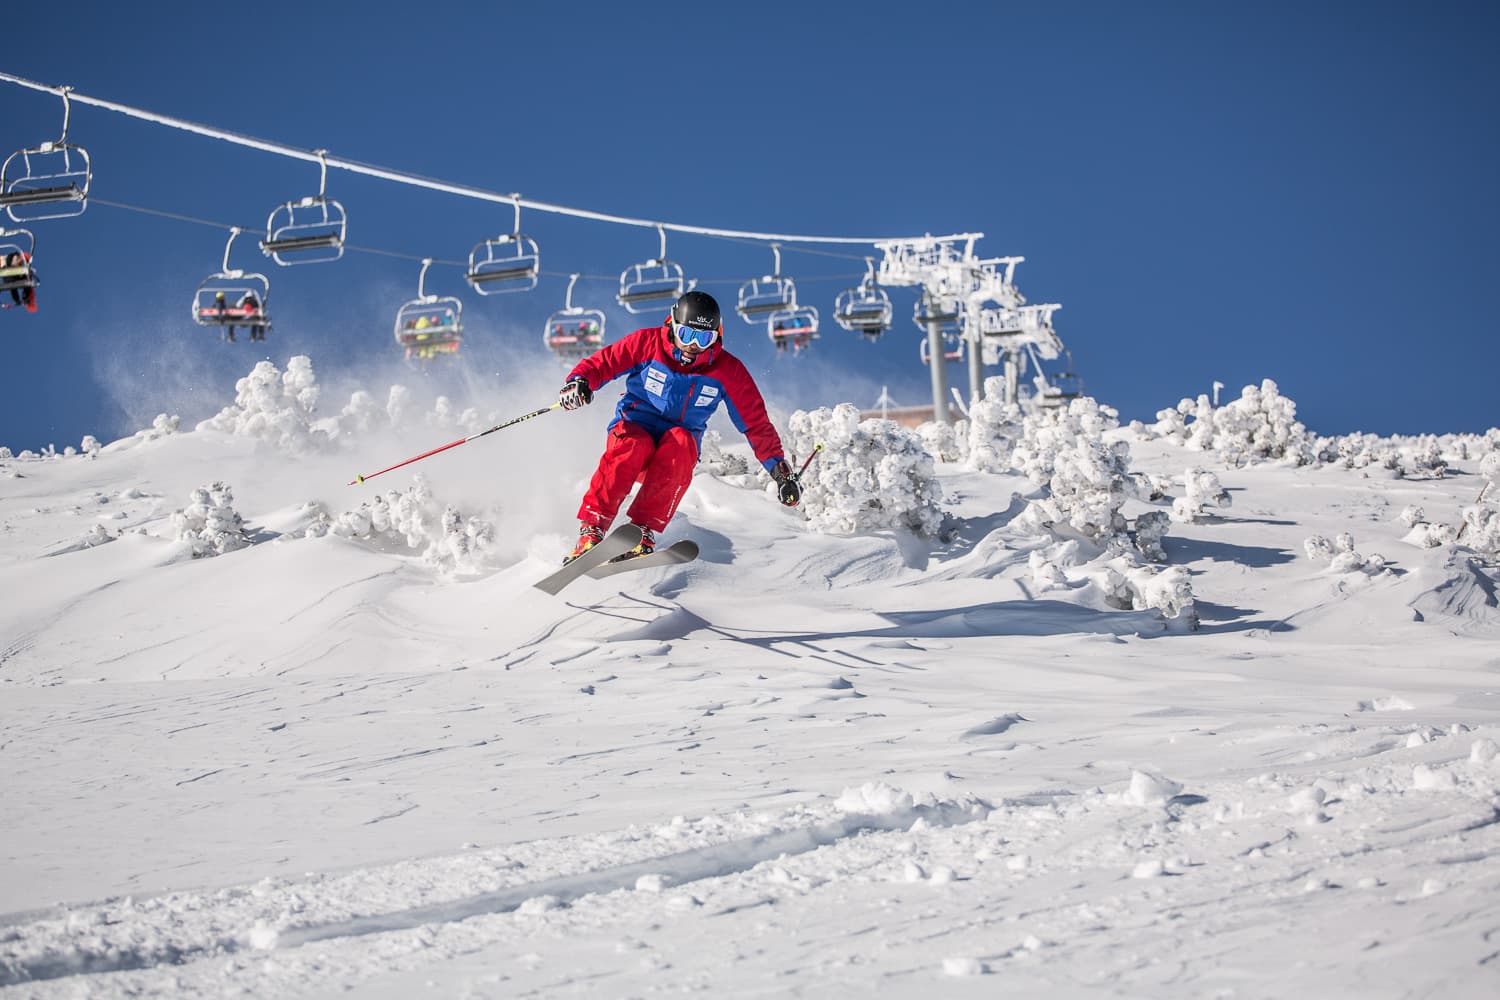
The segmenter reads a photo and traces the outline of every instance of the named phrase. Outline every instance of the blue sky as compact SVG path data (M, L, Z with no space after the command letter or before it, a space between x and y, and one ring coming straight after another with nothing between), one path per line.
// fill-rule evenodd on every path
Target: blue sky
M1319 433L1481 431L1497 422L1494 275L1500 272L1500 127L1500 9L1491 3L948 3L593 4L263 4L225 9L170 2L86 10L33 7L34 26L0 66L14 75L293 146L549 202L693 225L796 233L877 236L982 230L981 255L1025 255L1016 280L1031 301L1063 303L1055 322L1090 392L1135 419L1210 388L1274 378ZM333 264L279 269L241 238L235 261L271 277L275 328L268 345L222 344L187 318L194 288L221 260L226 232L95 203L81 218L36 223L40 313L1 312L10 376L0 403L0 442L15 449L127 434L164 408L198 420L226 401L255 358L310 353L322 379L373 377L396 359L390 320L416 289L417 263L356 252ZM312 192L316 167L75 105L70 137L94 156L97 198L220 222L261 227L275 203ZM643 323L612 304L619 271L656 253L656 233L527 212L522 227L542 245L544 279L532 294L474 297L455 268L433 267L428 289L465 298L471 370L486 378L516 363L546 369L540 331L573 270L602 277L580 281L574 302L607 307L613 337ZM897 327L873 345L826 322L835 293L856 281L862 262L786 250L782 268L825 316L824 336L808 356L777 359L762 329L730 319L726 336L770 395L801 406L873 400L882 384L903 404L931 401L907 290L896 291ZM351 245L458 260L481 238L510 229L509 209L331 171L328 191L349 210ZM721 240L672 235L668 253L722 300L770 266L769 250ZM62 102L49 95L6 85L0 144L8 150L56 137ZM523 411L548 400L494 399L493 409Z

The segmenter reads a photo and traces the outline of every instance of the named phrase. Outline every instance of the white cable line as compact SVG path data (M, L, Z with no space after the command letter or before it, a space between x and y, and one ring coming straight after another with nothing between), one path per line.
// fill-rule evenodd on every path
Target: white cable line
M207 126L80 94L68 88L50 86L0 72L0 80L35 90L61 95L66 90L71 101L101 108L154 123L296 159L317 163L325 161L327 166L386 180L476 199L602 222L705 236L805 243L871 245L892 240L924 239L932 237L836 237L765 233L694 226L621 216L541 202L432 179L288 146ZM938 240L956 240L981 234L961 234L934 238Z

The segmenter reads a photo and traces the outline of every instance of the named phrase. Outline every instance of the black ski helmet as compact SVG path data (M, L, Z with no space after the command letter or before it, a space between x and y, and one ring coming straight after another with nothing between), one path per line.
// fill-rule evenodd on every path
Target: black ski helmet
M671 320L679 324L697 329L710 329L723 331L720 308L716 300L706 292L694 290L685 293L678 298L672 307Z

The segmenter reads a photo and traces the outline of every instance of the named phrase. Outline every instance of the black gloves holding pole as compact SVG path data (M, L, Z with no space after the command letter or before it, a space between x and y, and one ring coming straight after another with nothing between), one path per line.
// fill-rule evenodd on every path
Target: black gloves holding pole
M801 495L801 490L797 475L793 473L790 467L785 460L779 460L771 472L772 478L777 483L779 501L785 506L794 507L800 503Z

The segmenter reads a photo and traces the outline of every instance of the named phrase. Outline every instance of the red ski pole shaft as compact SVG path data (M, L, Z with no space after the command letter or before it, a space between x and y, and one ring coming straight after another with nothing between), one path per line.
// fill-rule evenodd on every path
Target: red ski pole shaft
M485 430L430 450L389 467L366 475L359 475L347 485L361 484L372 478L405 466L497 431L541 415L560 407L561 403L557 402L494 426Z
M799 479L812 462L824 448L823 442L819 442L815 446L812 452L797 472Z

